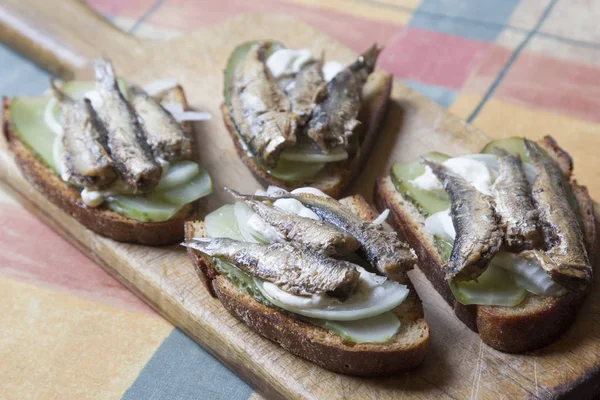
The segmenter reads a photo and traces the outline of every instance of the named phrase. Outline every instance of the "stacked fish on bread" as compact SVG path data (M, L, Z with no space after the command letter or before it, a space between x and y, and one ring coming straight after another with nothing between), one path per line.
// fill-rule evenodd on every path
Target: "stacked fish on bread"
M191 183L188 179L200 174L200 168L193 160L193 138L163 105L139 87L134 86L126 90L127 98L119 86L111 63L105 59L99 59L95 62L96 90L81 99L75 100L65 93L52 81L52 91L60 107L60 133L55 151L59 170L63 180L83 189L81 194L82 200L88 207L98 207L108 198L116 198L126 208L128 198L150 194L156 189L172 189L180 184ZM188 203L210 192L210 179L206 175L201 182L180 189L187 192L182 204ZM147 220L160 221L161 217L149 210Z
M523 138L511 138L490 142L481 153L452 157L436 152L428 153L415 162L394 164L391 176L380 179L374 195L378 206L391 209L393 226L406 236L419 255L419 265L436 289L453 308L457 316L472 329L479 332L485 342L501 351L518 352L539 348L552 342L569 327L582 300L591 287L594 273L590 259L595 255L597 237L592 202L586 188L571 179L572 160L549 136L537 143Z
M298 355L336 371L364 375L395 371L414 367L423 358L428 337L427 327L422 317L422 309L407 275L416 263L416 256L413 250L393 232L386 231L382 226L385 215L372 221L365 220L364 215L370 215L370 208L362 199L354 197L354 209L314 188L299 188L291 192L270 186L267 191L260 191L253 195L245 195L229 190L237 202L233 205L226 205L208 215L204 222L186 225L186 246L208 287L232 313L263 335L278 342ZM216 274L223 276L235 289L234 300L226 300L223 288L214 283ZM265 325L257 321L269 314L291 317L289 326L270 317L271 322ZM334 355L334 360L319 355L317 350L325 342ZM284 343L302 340L303 349ZM264 309L253 314L251 310L258 307L258 302ZM231 306L234 301L240 302L240 306ZM339 361L344 357L348 357L346 362ZM367 359L377 364L370 365Z
M346 67L336 61L324 61L324 55L315 58L308 49L289 49L276 42L259 41L239 45L231 55L225 72L223 116L240 156L261 182L290 189L310 185L336 197L356 173L369 150L382 122L391 88L391 76L374 69L380 50L375 44Z
M142 88L128 84L122 79L116 77L111 63L103 58L95 62L96 82L81 81L51 82L51 91L40 96L3 98L3 132L17 165L27 180L50 201L91 230L119 241L158 245L181 241L184 222L195 215L198 199L209 194L212 189L211 177L195 159L193 128L191 122L208 119L207 113L189 111L183 88L172 78L149 82Z

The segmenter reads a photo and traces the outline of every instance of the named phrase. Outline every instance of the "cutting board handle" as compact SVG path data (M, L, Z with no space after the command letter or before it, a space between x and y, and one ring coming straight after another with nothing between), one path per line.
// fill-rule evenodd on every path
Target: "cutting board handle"
M101 55L112 57L119 53L123 55L128 54L137 46L137 40L116 28L88 6L79 0L1 0L0 5L0 40L58 77L65 79L73 78L75 71L88 68L92 60Z

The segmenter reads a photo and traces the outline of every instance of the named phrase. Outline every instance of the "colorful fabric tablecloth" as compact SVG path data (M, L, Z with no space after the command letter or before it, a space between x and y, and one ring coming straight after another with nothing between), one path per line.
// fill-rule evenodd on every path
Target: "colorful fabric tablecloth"
M576 160L576 178L588 186L594 198L600 198L600 166L596 155L600 146L600 31L598 27L600 0L286 0L202 0L91 0L90 5L123 30L144 38L162 40L217 24L235 14L254 12L279 12L295 15L358 52L375 42L385 46L379 65L407 84L494 137L521 135L537 138L550 133ZM246 399L257 395L245 383L56 234L32 216L7 193L0 188L0 398L71 399L97 398L156 399ZM46 89L48 74L4 47L0 47L0 94L9 96L38 94Z

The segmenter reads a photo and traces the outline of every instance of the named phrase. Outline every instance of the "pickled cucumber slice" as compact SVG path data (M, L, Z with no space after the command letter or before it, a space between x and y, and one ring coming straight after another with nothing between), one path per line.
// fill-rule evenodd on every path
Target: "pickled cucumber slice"
M138 196L123 196L119 195L110 198L106 203L109 208L114 211L129 218L144 222L160 222L168 220L176 214L182 205L175 205L166 203L160 200Z
M501 268L491 264L482 275L476 281L461 282L449 281L450 288L458 302L465 305L477 304L478 305L507 306L509 307L518 305L525 299L527 292L525 289L518 287L510 277L508 273Z
M42 163L58 174L58 168L54 159L53 150L54 140L56 136L44 121L44 113L50 97L45 96L43 97L16 97L11 100L9 109L10 115L10 121L13 133L27 146Z
M322 321L321 326L328 330L333 332L344 338L350 340L355 343L383 343L389 341L397 332L400 326L400 322L393 312L386 312L379 315L372 317L355 321Z
M178 186L190 181L193 178L200 174L200 169L197 163L190 161L181 161L172 165L171 165L166 174L162 178L154 190L164 191Z
M201 172L189 181L165 191L157 191L151 194L151 196L166 203L179 206L192 202L211 193L212 189L212 182L209 174L204 171L199 171Z
M410 182L425 172L425 168L420 159L409 163L394 163L391 172L395 184L398 191L411 200L422 212L426 216L447 209L450 205L449 198L445 192L434 192L422 190L414 185ZM430 152L421 157L438 162L443 162L451 157L444 154L436 152Z
M276 178L286 181L303 180L308 179L313 177L325 167L325 163L312 163L293 161L282 159L280 159L277 166L273 169L266 171Z
M342 148L333 149L330 153L323 153L311 148L296 146L286 149L281 154L280 159L290 161L306 163L320 163L337 162L345 160L349 157L348 152Z
M504 149L508 151L514 155L519 154L524 162L531 162L528 154L525 148L524 141L524 137L510 137L491 141L485 145L481 152L487 154L494 154L493 149L494 147L498 147Z
M236 240L244 240L244 239L238 227L237 218L236 220L233 204L227 204L212 212L205 217L205 225L207 236L213 238L228 238Z

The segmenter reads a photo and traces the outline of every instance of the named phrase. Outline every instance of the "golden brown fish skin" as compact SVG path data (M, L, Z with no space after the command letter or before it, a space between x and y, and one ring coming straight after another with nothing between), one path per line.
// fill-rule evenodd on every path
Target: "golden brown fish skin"
M257 157L267 166L276 166L279 155L285 148L293 145L296 141L297 118L291 111L290 102L268 69L265 62L266 52L271 43L265 42L260 42L252 46L245 58L240 62L235 71L231 91L231 118L240 134L252 153Z
M290 198L298 200L305 206L313 211L323 220L349 233L357 240L360 245L359 253L363 255L368 263L390 279L403 283L409 281L406 273L416 265L417 259L415 252L404 242L399 239L396 233L385 231L381 225L375 225L365 221L353 213L333 198L313 195L304 193L296 194L281 193L274 196L254 196L255 199L266 200L275 200L279 198Z
M360 246L358 242L353 236L341 229L327 223L296 215L285 211L273 206L268 205L261 201L252 199L253 195L242 195L232 190L226 189L237 199L243 201L255 211L259 217L272 226L278 231L289 241L296 242L314 251L330 255L338 254L339 255L352 253L356 251Z
M166 161L173 161L188 160L192 158L192 140L183 128L167 110L159 103L141 89L134 86L130 91L130 102L139 118L146 136L146 140L152 151L155 158L159 158Z
M184 244L204 254L229 262L253 276L273 283L286 292L297 295L327 294L342 299L346 299L355 291L360 275L354 264L346 261L334 259L307 249L303 249L288 243L278 243L269 245L239 241L227 238L215 239L193 239Z
M568 199L567 181L555 162L548 157L531 141L525 139L525 145L537 173L533 186L532 194L534 203L539 213L539 217L546 253L553 262L541 265L553 280L571 290L585 290L593 279L593 272L586 249L582 229L578 222L576 213L571 206Z
M305 64L295 78L294 83L290 89L286 91L291 103L291 111L298 116L300 125L304 125L308 120L317 100L318 93L324 82L322 71L323 59Z
M374 45L353 63L340 72L317 93L317 104L312 110L312 115L307 126L307 135L317 143L323 151L328 152L337 146L347 147L349 138L360 123L357 118L361 107L361 99L362 89L369 75L373 72L377 58L381 49Z
M137 193L144 193L153 189L158 183L162 174L162 168L153 157L152 152L145 139L145 135L132 108L120 92L112 65L107 59L99 59L95 61L96 86L102 100L102 104L97 111L100 119L106 128L108 137L107 141L111 156L120 175Z
M507 250L517 253L526 250L537 248L541 242L537 221L537 211L533 203L530 186L527 180L521 159L519 155L514 156L504 149L495 147L493 150L498 157L499 169L499 174L492 188L492 192L495 202L495 209L500 218L505 234L505 241L504 246Z
M448 279L459 281L464 280L469 281L477 278L484 272L492 258L502 245L503 239L503 232L500 226L500 220L494 209L494 202L491 196L481 193L460 176L455 174L443 165L429 160L424 160L425 164L430 167L437 178L441 181L451 200L451 214L456 236L450 258L446 265Z
M63 148L61 159L61 173L64 179L78 186L94 190L104 189L110 186L118 177L114 164L106 149L106 132L99 120L88 99L75 101L57 87L51 79L50 83L53 93L60 105L63 124L62 144Z

